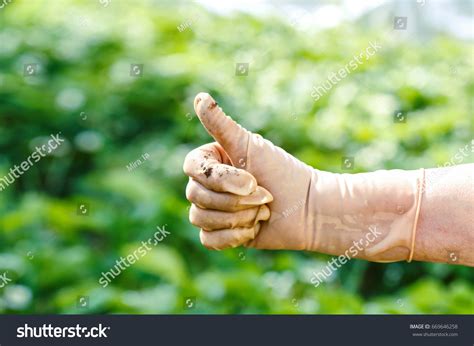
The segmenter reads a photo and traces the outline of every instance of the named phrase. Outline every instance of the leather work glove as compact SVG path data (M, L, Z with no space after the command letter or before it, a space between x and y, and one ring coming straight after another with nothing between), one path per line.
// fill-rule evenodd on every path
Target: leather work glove
M259 135L251 133L226 116L211 96L205 93L199 93L194 100L194 109L202 124L216 142L204 145L190 152L186 157L183 170L190 177L186 192L187 199L192 203L189 216L191 223L201 228L200 239L204 246L217 250L242 245L255 248L304 250L369 259L373 261L387 262L411 259L419 205L419 171L394 170L355 174L338 174L317 170L305 164Z

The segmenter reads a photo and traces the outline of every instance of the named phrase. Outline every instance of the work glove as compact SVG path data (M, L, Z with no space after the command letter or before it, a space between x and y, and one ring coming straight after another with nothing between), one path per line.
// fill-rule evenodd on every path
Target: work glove
M204 145L192 151L186 156L183 168L186 175L190 177L186 190L187 199L192 203L189 214L190 222L200 228L200 241L208 248L218 250L241 245L263 249L284 249L317 251L328 254L362 258L383 262L410 260L413 255L414 238L421 197L421 180L419 171L394 170L355 174L338 174L317 170L307 165L260 136L245 129L227 116L209 94L199 93L194 100L194 109L204 127L216 142Z

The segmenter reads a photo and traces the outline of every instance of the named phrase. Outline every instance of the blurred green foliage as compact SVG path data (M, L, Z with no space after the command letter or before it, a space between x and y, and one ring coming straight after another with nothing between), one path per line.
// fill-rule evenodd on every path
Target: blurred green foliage
M240 12L220 17L190 3L110 1L33 1L13 1L0 11L0 177L28 157L42 138L60 132L68 141L53 154L40 161L0 195L0 274L6 272L12 282L0 289L0 312L9 313L474 313L474 277L472 268L444 264L414 263L377 264L353 259L333 275L330 281L314 288L309 281L311 274L331 257L313 253L240 249L212 252L199 245L198 230L188 223L184 191L187 180L180 169L186 152L210 140L193 114L192 101L197 91L212 93L225 110L250 130L258 132L317 169L341 171L341 156L354 156L357 172L378 169L432 167L446 163L472 139L473 65L472 44L439 34L422 41L410 39L388 28L373 28L363 23L346 23L319 32L296 30L286 20L272 16L259 19ZM100 275L149 238L163 224L172 234L103 289L98 282ZM316 102L310 97L312 85L318 85L371 43L376 40L383 48ZM250 62L249 76L235 76L235 63ZM38 75L24 77L24 64L38 63ZM125 167L148 152L150 158L130 172ZM132 76L130 64L144 64L142 77ZM392 117L398 110L407 115L407 123L395 124ZM89 307L83 308L77 304L79 296L89 296ZM86 204L90 212L85 217L77 213L80 204ZM194 309L186 309L186 298L195 297Z

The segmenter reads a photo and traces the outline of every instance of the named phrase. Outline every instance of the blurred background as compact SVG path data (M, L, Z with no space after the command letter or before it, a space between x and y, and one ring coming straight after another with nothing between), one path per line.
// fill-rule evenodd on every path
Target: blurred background
M187 179L181 171L185 153L211 140L193 113L192 100L199 91L211 92L225 111L247 128L261 134L312 166L334 172L344 171L343 158L353 157L353 172L395 168L410 169L473 162L473 2L469 0L451 1L322 1L300 2L254 1L231 2L220 1L28 0L1 0L0 5L0 179L27 157L52 134L60 133L67 141L0 192L0 313L308 313L312 314L423 313L474 313L474 269L451 264L413 263L378 264L353 259L317 288L310 284L311 274L325 266L331 256L296 251L266 251L241 248L218 252L206 250L199 242L198 230L188 222L188 205L184 195ZM105 288L98 283L102 273L110 270L121 256L127 256L155 234L158 227L165 227L170 234L136 263L127 268ZM376 41L381 49L316 101L311 97L312 87L320 85L369 45Z

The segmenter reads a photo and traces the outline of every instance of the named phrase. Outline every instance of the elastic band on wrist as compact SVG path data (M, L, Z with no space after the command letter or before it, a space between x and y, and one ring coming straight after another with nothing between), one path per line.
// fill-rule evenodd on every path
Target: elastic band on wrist
M424 168L421 168L421 178L418 180L417 185L417 201L415 218L412 232L411 247L409 257L407 261L408 263L412 261L414 254L415 240L416 236L417 226L419 215L421 205L421 201L423 193L425 189L425 172Z

